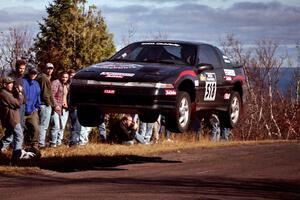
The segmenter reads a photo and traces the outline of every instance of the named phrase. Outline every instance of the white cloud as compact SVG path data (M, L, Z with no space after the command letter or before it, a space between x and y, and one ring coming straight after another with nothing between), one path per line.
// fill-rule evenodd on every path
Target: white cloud
M176 5L178 6L169 6L158 8L152 8L141 6L128 6L119 8L113 7L102 7L103 12L107 19L110 29L115 35L115 39L119 40L127 31L129 24L133 24L136 28L136 38L140 39L148 33L161 32L166 33L169 39L179 39L214 42L217 43L219 38L229 33L233 33L242 40L249 43L254 42L259 39L266 38L275 39L282 43L288 44L295 43L299 40L300 26L300 7L293 7L276 2L264 3L253 3L245 2L243 3L237 3L226 9L214 8L195 3Z
M135 40L147 39L150 35L162 33L170 39L177 39L201 41L218 44L220 37L232 32L242 41L248 43L254 43L257 39L268 38L275 39L284 44L294 44L300 40L300 6L290 6L286 4L275 2L260 3L251 1L235 3L228 7L220 8L212 6L204 5L208 0L189 1L179 4L183 1L175 0L170 1L177 4L167 4L167 2L158 7L148 6L136 0L129 5L120 4L119 6L109 6L109 4L102 4L100 8L106 20L109 29L114 35L118 46L120 46L122 37L126 35L128 28L132 23L136 30ZM22 6L8 7L0 9L0 31L4 31L13 26L26 26L38 31L38 21L42 21L42 17L47 15L44 8L37 9L29 6L30 5L27 0L20 0L15 2L27 2L28 6ZM42 1L45 7L49 1ZM40 2L37 0L29 0L35 3ZM223 0L219 0L216 2L228 2ZM142 2L151 2L147 0L142 0ZM227 1L231 3L236 1Z

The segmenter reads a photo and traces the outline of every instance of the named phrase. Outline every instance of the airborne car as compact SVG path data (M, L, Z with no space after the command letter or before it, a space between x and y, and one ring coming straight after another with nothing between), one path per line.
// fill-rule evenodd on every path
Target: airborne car
M156 121L160 113L165 116L167 128L173 132L183 132L188 129L191 119L192 113L202 114L209 112L215 112L220 114L221 123L226 127L234 127L238 122L241 112L244 96L244 88L245 78L242 66L233 65L227 57L216 47L209 44L193 42L177 41L144 41L132 43L118 52L110 59L101 63L95 64L79 71L73 79L70 88L70 94L71 104L77 107L79 122L85 126L93 126L98 125L101 114L106 113L135 113L139 114L140 120L146 122L152 122Z

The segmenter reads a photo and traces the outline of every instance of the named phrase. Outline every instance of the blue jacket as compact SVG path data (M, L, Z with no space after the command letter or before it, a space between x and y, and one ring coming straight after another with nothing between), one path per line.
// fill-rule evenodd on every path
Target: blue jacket
M32 80L32 82L28 77L24 77L26 78L23 78L23 82L24 90L26 98L25 113L26 116L30 115L34 112L40 107L41 103L40 97L41 91L39 84L36 80Z

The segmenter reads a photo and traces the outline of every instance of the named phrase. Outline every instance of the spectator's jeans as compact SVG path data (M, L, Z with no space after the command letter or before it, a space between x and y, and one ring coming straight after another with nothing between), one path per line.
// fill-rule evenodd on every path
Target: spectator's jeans
M106 125L104 121L102 119L100 123L98 126L99 133L100 135L100 139L105 141L106 139Z
M81 145L85 145L88 143L88 139L89 133L90 133L92 129L91 127L87 127L81 126L78 120L77 115L77 110L75 109L73 109L69 111L69 113L71 121L71 129L70 144L74 145L75 144Z
M153 125L153 129L152 140L156 142L159 140L159 136L160 124L157 122L156 121Z
M135 136L135 140L139 143L143 144L147 144L149 143L145 140L144 136L140 135L142 134L136 133ZM123 141L122 144L131 145L135 144L134 143L134 140L129 140L131 141Z
M230 128L222 128L221 133L221 139L223 140L227 140L225 141L229 140L230 130Z
M99 120L98 131L99 129L99 136L101 141L106 141L107 138L106 133L106 129L105 118L105 114L102 114Z
M15 152L22 149L23 142L24 136L23 138L23 133L22 128L20 123L18 123L13 129L8 127L6 127L5 134L1 140L0 143L0 149L2 150L6 149L11 142L13 142L13 152Z
M144 144L150 143L145 139L145 137L144 136L138 133L135 134L135 138L139 143Z
M218 117L215 115L211 115L213 116L209 119L211 130L211 140L215 142L220 140L220 131L221 133L220 127L220 123Z
M51 116L52 108L51 106L41 105L40 108L39 116L40 118L39 131L40 129L39 142L39 146L41 147L45 147L46 134L49 126Z
M50 134L51 138L50 140L50 144L54 146L59 145L63 144L62 143L63 138L64 134L64 130L68 119L69 113L69 111L65 109L63 109L62 112L62 114L60 115L56 112L55 111L51 117L51 121L53 125L52 125Z
M168 140L168 138L169 140L171 136L171 132L163 125L161 125L159 131L159 135L163 136L161 135L164 134L164 138Z
M150 142L150 140L152 136L154 123L148 123L140 122L139 131L140 135L144 137L144 139L148 142Z
M24 132L25 122L25 104L21 104L19 109L20 119L20 123L21 127L23 130Z

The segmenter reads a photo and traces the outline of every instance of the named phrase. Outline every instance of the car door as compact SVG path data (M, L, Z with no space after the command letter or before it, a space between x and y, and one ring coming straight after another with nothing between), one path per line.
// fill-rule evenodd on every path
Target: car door
M198 55L198 64L203 63L212 65L214 69L203 71L198 73L199 79L199 83L197 103L197 107L204 108L213 108L221 104L223 100L224 80L223 78L224 76L223 64L217 51L213 46L207 44L203 44L199 46Z

